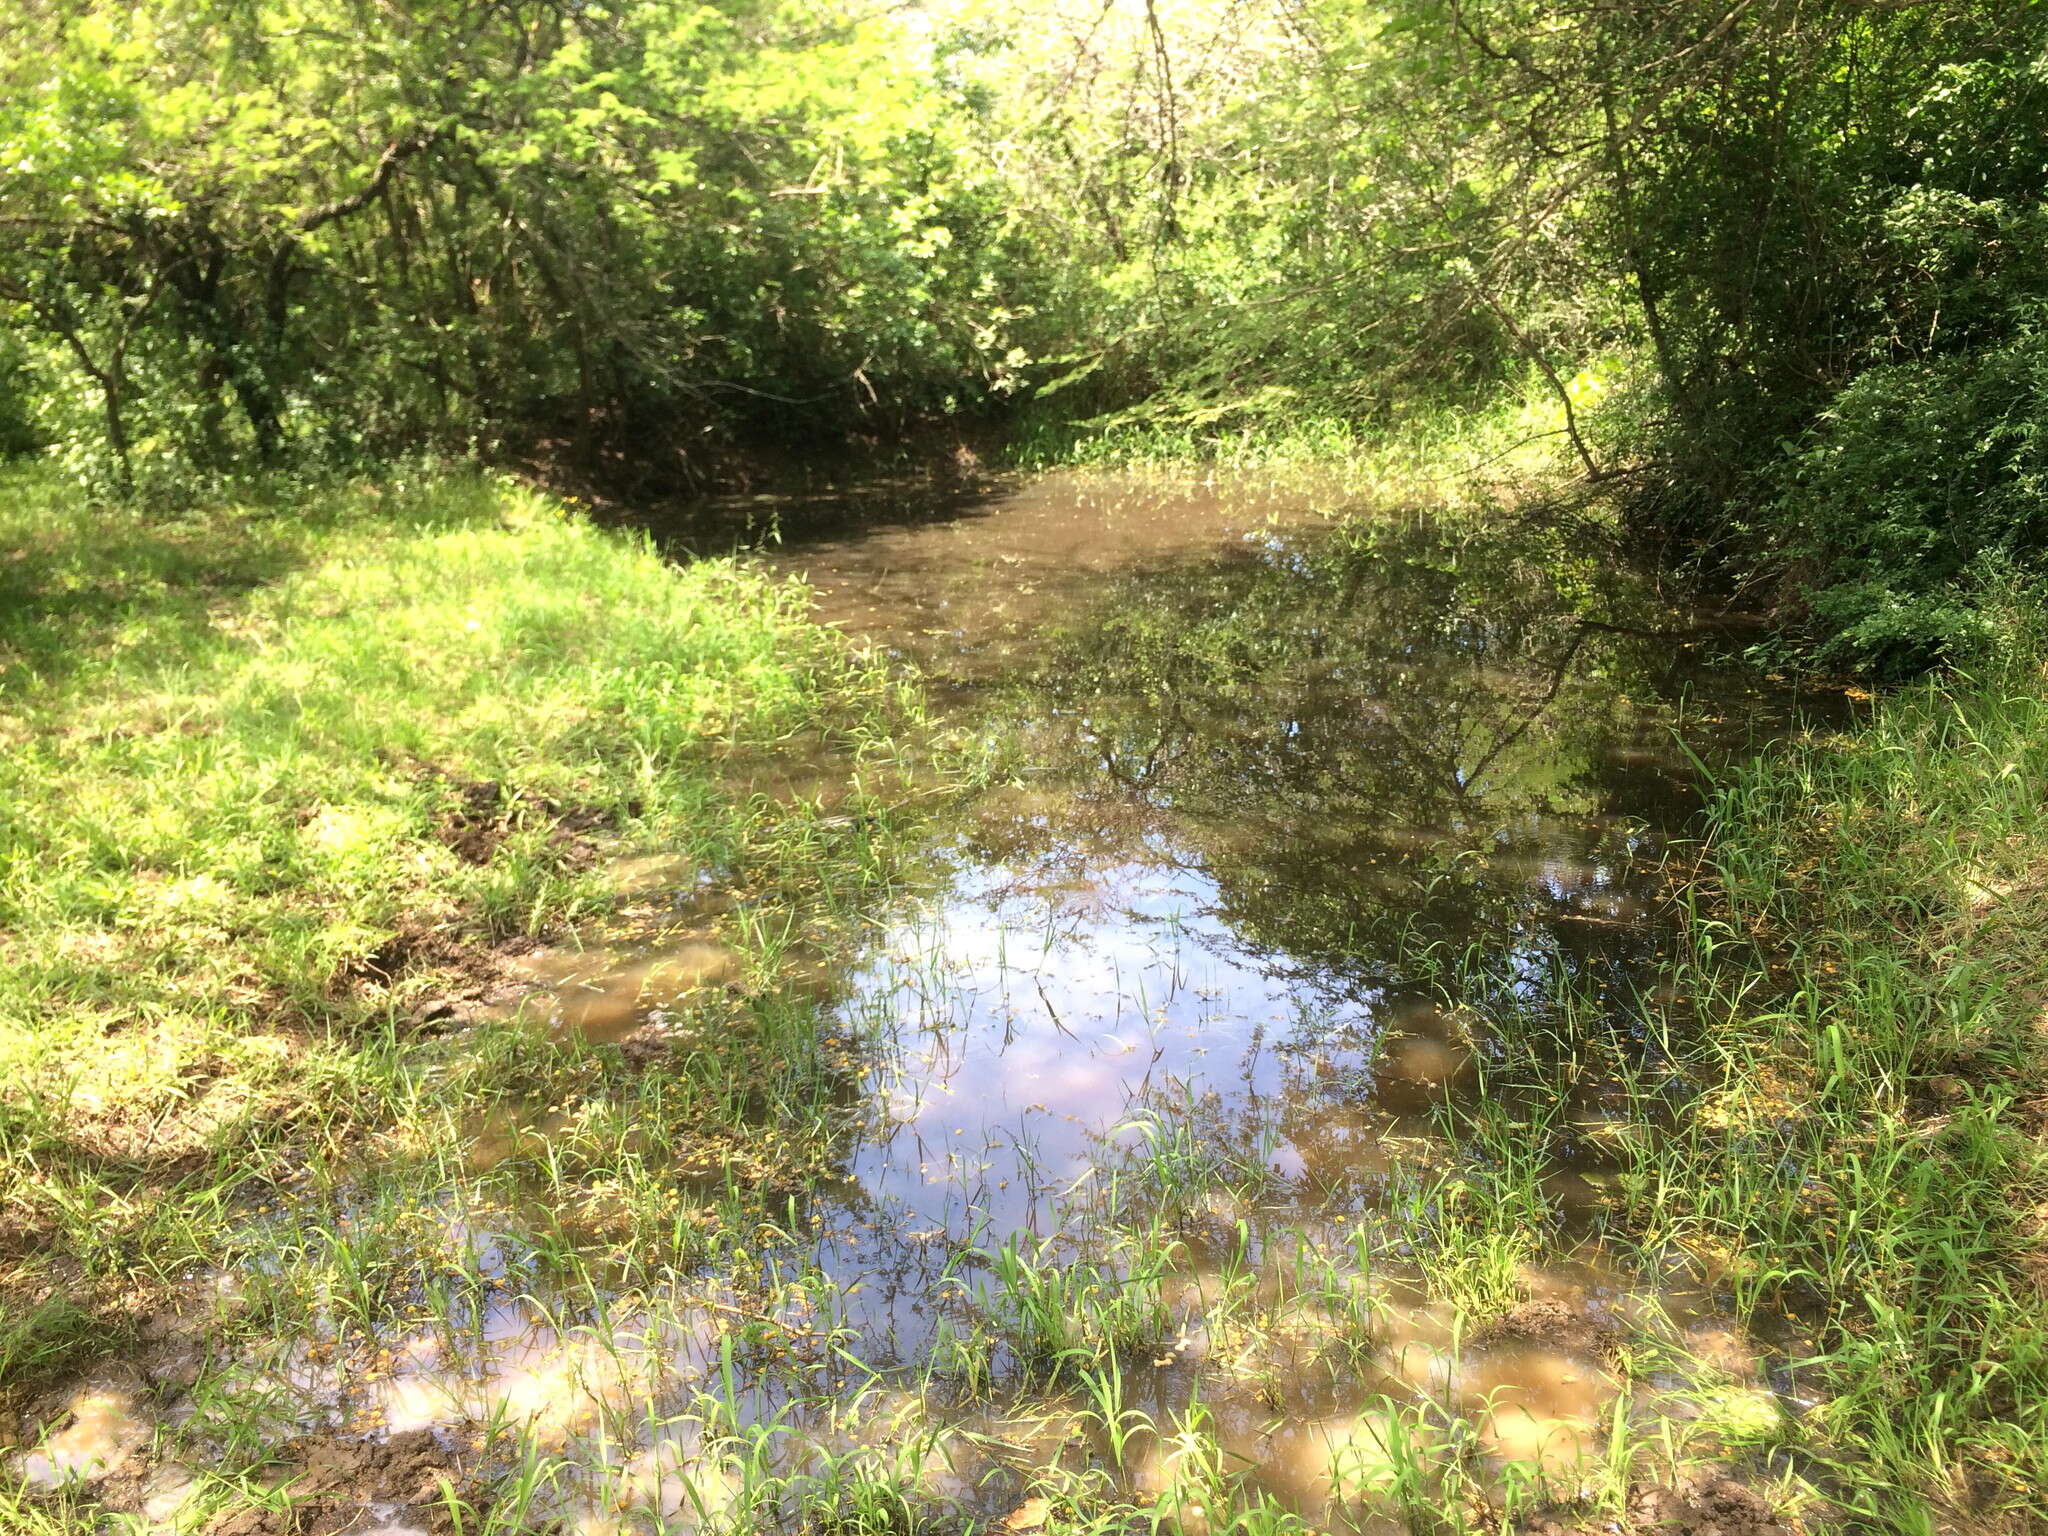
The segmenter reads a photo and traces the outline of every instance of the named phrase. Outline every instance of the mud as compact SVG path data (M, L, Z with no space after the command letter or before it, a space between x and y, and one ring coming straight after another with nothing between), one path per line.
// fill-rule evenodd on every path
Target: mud
M555 856L568 866L579 867L594 857L596 845L590 835L610 823L611 815L600 808L584 805L564 805L550 799L519 794L497 781L468 780L427 763L414 764L413 775L419 781L440 784L453 802L435 827L436 838L464 863L486 865L513 831L530 826L543 828Z
M271 1476L284 1498L279 1508L251 1507L223 1514L208 1525L208 1536L366 1536L373 1531L410 1531L425 1536L451 1536L457 1527L446 1504L446 1492L458 1489L461 1481L455 1462L439 1445L433 1433L422 1429L396 1433L383 1442L322 1437L299 1440L286 1446Z
M1789 1536L1793 1528L1781 1521L1762 1494L1733 1478L1709 1471L1680 1486L1643 1485L1630 1490L1625 1523L1618 1527L1606 1520L1590 1521L1563 1511L1537 1515L1519 1527L1528 1536L1614 1536L1617 1529L1629 1536Z
M1630 1524L1642 1536L1781 1536L1786 1530L1761 1494L1730 1478L1712 1475L1682 1489L1662 1488L1642 1491L1631 1499Z
M43 1422L43 1431L10 1468L31 1488L48 1493L76 1484L95 1484L111 1479L148 1440L154 1423L148 1396L138 1375L132 1369L116 1368L65 1393L35 1417Z
M1618 1342L1615 1328L1558 1298L1539 1298L1516 1305L1499 1318L1481 1327L1471 1336L1471 1344L1481 1349L1507 1344L1530 1346L1595 1358L1611 1356Z
M457 792L457 806L445 815L436 830L440 841L466 863L487 864L511 828L503 787L495 781L461 783Z

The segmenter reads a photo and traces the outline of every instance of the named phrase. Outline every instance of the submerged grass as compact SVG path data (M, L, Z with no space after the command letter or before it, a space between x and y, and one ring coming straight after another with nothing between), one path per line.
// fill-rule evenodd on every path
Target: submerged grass
M1499 1442L1502 1421L1475 1395L1387 1397L1354 1418L1326 1474L1353 1511L1416 1531L1498 1529L1537 1519L1554 1529L1658 1529L1645 1492L1732 1470L1777 1520L1817 1529L2038 1531L2048 1523L2048 876L2048 673L2034 644L1979 670L1887 696L1850 730L1789 741L1721 777L1686 881L1682 956L1658 996L1639 998L1636 1043L1616 1042L1594 999L1554 985L1545 1008L1486 1019L1482 1095L1438 1114L1446 1155L1397 1171L1377 1212L1348 1231L1287 1229L1286 1200L1251 1199L1283 1214L1248 1229L1199 1292L1118 1347L1131 1294L1154 1295L1189 1259L1170 1231L1133 1222L1232 1193L1224 1169L1198 1168L1173 1198L1071 1216L1069 1237L1098 1221L1088 1264L1003 1249L991 1267L1003 1296L987 1313L1024 1354L1077 1362L1078 1397L1121 1467L1132 1444L1163 1445L1170 1427L1127 1411L1120 1365L1188 1326L1265 1379L1276 1404L1301 1378L1301 1357L1261 1355L1290 1325L1384 1341L1395 1312L1375 1274L1396 1270L1448 1310L1449 1358L1530 1299L1530 1276L1570 1244L1547 1174L1554 1143L1594 1136L1612 1173L1595 1231L1602 1265L1638 1296L1604 1347L1620 1390L1574 1454L1477 1463L1474 1447ZM1753 1340L1779 1338L1769 1370L1723 1368L1660 1314L1654 1295L1676 1277L1700 1289ZM1211 1529L1283 1528L1291 1521L1254 1482L1218 1472L1200 1493ZM1103 1512L1134 1491L1052 1478L1047 1492ZM1604 1081L1599 1123L1574 1119L1573 1089ZM1126 1518L1158 1520L1164 1486L1155 1478ZM1196 1467L1218 1446L1197 1435Z

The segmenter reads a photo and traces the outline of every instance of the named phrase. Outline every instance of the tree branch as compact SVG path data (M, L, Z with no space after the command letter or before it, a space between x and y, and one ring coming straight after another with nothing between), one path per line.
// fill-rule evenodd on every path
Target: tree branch
M293 223L298 234L309 233L333 221L359 211L380 196L402 163L430 148L445 135L445 125L423 136L392 141L379 157L367 183L355 192L302 212Z

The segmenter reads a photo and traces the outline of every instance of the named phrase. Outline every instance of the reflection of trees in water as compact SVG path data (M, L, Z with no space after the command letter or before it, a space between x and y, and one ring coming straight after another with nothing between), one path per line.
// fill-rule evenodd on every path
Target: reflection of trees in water
M1414 975L1414 957L1429 944L1480 945L1525 985L1558 966L1590 975L1641 961L1654 942L1631 905L1644 892L1643 823L1668 823L1686 799L1670 762L1664 705L1686 678L1667 620L1625 573L1565 548L1563 535L1475 533L1436 521L1365 522L1321 541L1277 542L1233 560L1148 573L1119 582L1088 615L1058 633L1017 705L1044 763L1062 765L1070 797L982 828L1006 861L1070 859L1113 846L1195 863L1219 889L1217 913L1251 944L1306 972L1335 970L1364 986Z

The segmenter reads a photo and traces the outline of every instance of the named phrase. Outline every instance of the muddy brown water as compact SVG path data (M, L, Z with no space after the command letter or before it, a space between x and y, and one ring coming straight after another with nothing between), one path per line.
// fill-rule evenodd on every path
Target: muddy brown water
M966 494L726 503L764 566L810 585L818 617L918 672L942 729L994 755L993 785L934 819L915 864L922 872L857 953L820 960L820 1004L871 1056L857 1135L807 1251L771 1265L820 1273L818 1321L867 1372L854 1410L815 1438L889 1439L915 1404L1008 1449L951 1451L923 1480L934 1501L963 1516L1001 1517L1032 1461L1105 1455L1040 1361L992 1344L954 1407L928 1363L988 1318L999 1251L1131 1271L1137 1243L1175 1243L1158 1289L1174 1320L1163 1343L1118 1355L1129 1405L1165 1425L1198 1394L1228 1463L1288 1506L1330 1526L1377 1529L1384 1518L1346 1491L1383 1484L1398 1403L1427 1402L1479 1430L1460 1455L1572 1477L1610 1430L1621 1385L1598 1344L1617 1327L1655 1316L1736 1390L1786 1399L1771 1340L1727 1315L1709 1277L1620 1270L1604 1244L1616 1072L1656 1064L1640 1003L1664 984L1674 936L1662 864L1697 805L1691 753L1721 754L1764 740L1814 704L1715 662L1740 636L1679 606L1584 534L1361 507L1337 487L1056 474ZM720 1370L716 1328L634 1298L602 1343L523 1295L493 1309L474 1356L449 1361L430 1337L391 1340L372 1418L393 1434L509 1417L560 1450L595 1416L653 1393L679 1404ZM1413 1197L1421 1179L1485 1156L1457 1125L1538 1090L1507 1068L1507 1019L1525 1042L1553 1029L1607 1065L1554 1079L1534 1182L1545 1218L1518 1261L1519 1325L1479 1337L1396 1251L1369 1276L1339 1262L1349 1235ZM654 855L621 867L624 882L690 918L660 943L583 944L530 958L538 1007L592 1041L619 1041L738 972L723 898L706 874ZM605 1509L566 1488L558 1511L589 1533L694 1518L700 1427L682 1415L631 1444L591 1442L587 1459L613 1473ZM1206 1325L1230 1291L1299 1299L1316 1261L1327 1285L1374 1287L1370 1339L1351 1349L1343 1305L1297 1306L1263 1335ZM141 1433L121 1398L101 1394L25 1470L47 1482ZM546 1110L475 1126L473 1165L486 1168L547 1138ZM1141 1500L1172 1483L1170 1444L1140 1437L1113 1480ZM836 764L794 747L762 780L787 798L829 793ZM286 1364L286 1386L308 1403L338 1400L342 1367L309 1349ZM764 1375L741 1394L763 1420L788 1412L793 1389ZM1654 1380L1628 1412L1656 1414Z
M1383 512L1341 534L1330 523L1350 506L1340 491L1051 475L1001 495L850 533L805 537L800 522L763 559L813 586L818 617L915 665L953 719L1012 748L1017 772L933 834L934 889L907 908L838 985L839 1016L894 1038L870 1136L847 1173L872 1207L956 1235L970 1218L986 1233L1043 1229L1048 1191L1069 1188L1113 1145L1160 1121L1183 1123L1275 1173L1303 1204L1325 1212L1373 1198L1393 1140L1432 1129L1438 1106L1481 1091L1473 1017L1503 1005L1540 1011L1556 986L1604 999L1594 1018L1621 1034L1637 1029L1639 995L1656 987L1672 938L1661 885L1665 844L1697 804L1689 750L1720 751L1783 727L1800 702L1698 658L1728 651L1732 636L1661 604L1641 577L1610 568L1595 594L1557 537ZM1477 994L1462 998L1444 964L1463 951L1483 956ZM1597 1153L1574 1148L1564 1172L1597 1178ZM915 1294L900 1320L920 1340Z

